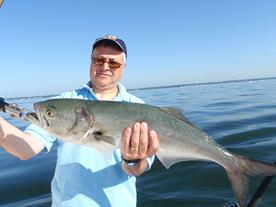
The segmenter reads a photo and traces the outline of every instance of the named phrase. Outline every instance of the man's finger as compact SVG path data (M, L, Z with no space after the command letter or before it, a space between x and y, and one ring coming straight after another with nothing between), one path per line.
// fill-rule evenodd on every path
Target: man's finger
M143 122L142 124L141 122L140 134L139 147L138 151L139 159L141 159L145 158L148 148L148 127L147 123Z
M127 154L129 149L130 141L131 133L132 129L128 127L128 128L125 129L123 133L122 140L121 151L122 155L128 156L127 155L129 154ZM126 156L125 158L127 158Z
M129 150L132 155L133 156L137 156L138 152L139 143L140 133L140 123L138 122L134 124L131 137L130 142Z
M149 144L148 153L147 151L148 156L152 156L156 154L156 153L159 148L159 140L157 134L154 130L151 130L149 134L148 140Z

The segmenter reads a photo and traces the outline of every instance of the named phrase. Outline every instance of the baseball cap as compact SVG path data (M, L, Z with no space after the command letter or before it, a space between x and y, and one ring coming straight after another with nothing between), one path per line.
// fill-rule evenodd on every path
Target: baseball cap
M107 35L96 39L93 45L93 47L92 51L94 51L95 48L100 45L104 43L109 43L114 44L120 48L126 55L127 57L127 50L125 42L121 39L120 39L113 35Z

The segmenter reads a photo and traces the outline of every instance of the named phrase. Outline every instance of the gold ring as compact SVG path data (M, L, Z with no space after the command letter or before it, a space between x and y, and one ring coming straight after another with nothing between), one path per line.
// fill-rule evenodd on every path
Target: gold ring
M136 147L132 146L131 145L131 150L134 151L138 150L137 149Z

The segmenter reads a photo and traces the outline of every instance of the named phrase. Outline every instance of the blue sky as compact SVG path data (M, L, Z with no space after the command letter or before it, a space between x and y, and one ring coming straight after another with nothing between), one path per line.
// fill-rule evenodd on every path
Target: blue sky
M136 1L124 0L115 1L109 0L82 0L78 1L68 0L28 0L20 1L6 0L0 11L0 96L7 97L14 97L56 94L69 90L73 90L89 80L89 72L91 45L97 37L107 34L113 34L125 40L128 48L128 57L127 68L123 77L122 82L129 88L180 84L253 78L271 77L276 75L276 1L272 0L143 0Z

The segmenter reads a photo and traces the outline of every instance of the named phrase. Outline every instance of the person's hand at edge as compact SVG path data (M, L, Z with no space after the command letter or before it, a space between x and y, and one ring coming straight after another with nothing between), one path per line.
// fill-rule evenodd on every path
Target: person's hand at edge
M151 157L155 155L159 148L159 141L157 133L153 130L149 130L147 123L143 122L142 123L136 122L131 129L130 126L124 130L122 140L121 153L123 157L123 167L126 172L131 175L138 176L144 173L148 169L148 165L147 158Z

